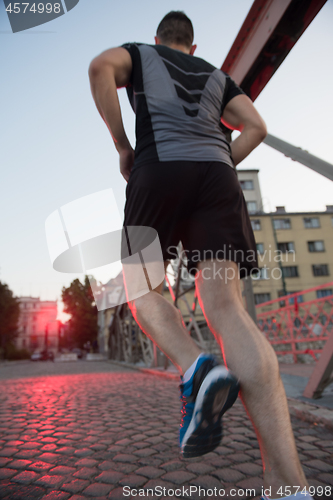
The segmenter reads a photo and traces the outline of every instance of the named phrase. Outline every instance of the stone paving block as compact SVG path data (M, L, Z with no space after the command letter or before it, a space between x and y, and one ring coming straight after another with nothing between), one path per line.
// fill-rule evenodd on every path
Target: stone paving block
M240 463L253 460L247 453L249 452L245 453L235 453L230 456L230 461L235 462L240 462Z
M213 465L215 467L220 468L227 467L229 464L230 466L230 460L227 459L223 457L215 457L211 459L208 459L209 464Z
M75 457L87 457L93 454L94 453L93 450L92 450L88 448L83 448L74 451L74 449L73 449Z
M15 458L28 459L33 458L39 455L40 451L41 450L21 450L15 454Z
M136 470L137 468L137 464L123 463L115 463L114 471L115 470L124 474L128 474Z
M52 476L52 474L59 475L67 475L75 473L77 469L76 468L67 466L60 465L51 469L49 472Z
M238 451L242 451L246 450L251 449L251 445L250 447L246 442L246 444L244 443L233 441L235 442L232 442L228 443L228 447L234 448L234 449Z
M247 478L242 480L236 484L237 487L243 489L254 489L256 493L254 494L258 495L261 494L261 490L263 485L263 479L260 477L250 477L252 478Z
M145 465L149 465L153 466L158 467L162 464L163 461L155 455L153 456L147 457L143 457L138 460L138 464L145 466Z
M17 453L20 450L17 448L7 446L0 450L0 457L10 457Z
M55 454L50 452L48 452L41 454L39 457L40 460L46 462L52 463L56 462L59 458L59 456Z
M190 482L190 485L199 486L206 489L213 489L216 487L217 489L222 488L222 484L220 480L215 477L211 475L201 475L196 478Z
M123 488L122 487L118 487L118 488L113 489L109 494L107 498L109 499L116 500L125 500L123 499L127 497L124 496Z
M136 461L136 457L132 455L128 454L118 454L112 458L116 462L125 462L132 463ZM138 452L135 452L135 454L138 454ZM141 451L143 451L142 449Z
M6 446L12 447L16 447L24 444L24 441L14 440L7 441L9 440L6 441Z
M83 495L90 497L96 497L104 495L106 495L110 492L112 488L109 484L99 483L94 483L90 485L83 491Z
M74 434L69 434L65 437L67 437L67 439L78 441L80 440L82 441L86 436L84 434L72 433Z
M178 459L175 459L173 460L168 461L161 465L162 468L169 472L177 470L184 467L184 463Z
M41 500L68 500L71 494L63 492L54 490L47 494L48 495L43 496Z
M75 450L75 448L69 446L65 446L63 447L59 447L56 451L56 453L58 453L62 455L68 455L73 456L74 453L75 455L76 456L86 456L84 455L77 455L77 451L81 451L79 450Z
M231 453L235 453L235 450L231 448L224 446L219 446L214 450L215 452L216 453L220 455L227 455Z
M327 452L317 448L316 450L305 450L304 454L299 454L301 462L305 461L304 462L310 458L318 459L322 459L325 461L326 458L329 462L330 461L329 456L330 458L331 454Z
M323 472L328 472L333 471L333 465L318 459L319 460L314 459L309 461L303 462L303 465L313 468L317 469Z
M115 462L107 460L104 461L98 464L98 468L102 470L106 470L113 469L115 465Z
M319 474L317 478L325 484L333 486L333 475L328 473L321 473L323 474ZM332 490L332 496L333 494L333 488Z
M210 473L210 472L216 470L212 466L202 462L198 462L196 463L192 463L186 466L186 469L193 473L198 475Z
M147 481L147 478L139 475L133 474L132 474L125 476L119 480L119 484L123 486L129 486L132 488L137 488L144 485Z
M5 468L0 468L0 480L2 480L10 478L16 474L17 474L17 470L13 469Z
M236 465L235 465L231 467L241 472L246 475L253 476L257 476L261 474L262 474L262 467L256 464L248 462L249 463L243 463Z
M64 483L61 487L62 490L72 493L76 493L80 492L89 485L89 481L80 479L75 479L67 483Z
M3 467L12 461L12 459L8 457L0 457L0 467Z
M143 467L136 469L136 474L138 474L146 477L150 479L153 479L161 476L164 472L164 471L155 467L151 466L146 466L144 467Z
M9 482L2 482L0 485L0 498L8 500L36 500L41 498L44 493L44 489L34 485L25 485L13 483L8 481Z
M261 454L260 450L256 449L252 450L247 450L243 453L245 453L245 455L249 455L251 457L255 459L259 459L261 458Z
M49 474L51 475L45 475L39 478L36 482L37 485L46 488L58 488L63 484L64 480L64 478L60 475L53 475Z
M99 474L99 470L96 468L95 468L84 467L74 473L73 472L73 477L81 479L88 479Z
M145 457L150 456L157 453L158 452L154 449L150 448L142 448L144 449L140 449L133 452L133 454L139 457Z
M57 445L53 444L47 444L45 445L41 448L40 449L41 452L55 452L53 451L57 450Z
M108 484L116 484L120 479L124 477L124 474L121 472L113 470L106 470L108 471L104 471L95 477L95 482L100 482Z
M73 441L69 440L71 439L62 438L58 440L57 443L58 446L69 446L73 444Z
M169 482L174 483L178 485L182 484L195 478L194 474L187 471L182 470L178 470L176 471L168 472L162 476L162 479Z
M78 467L93 467L98 465L98 461L94 459L88 458L83 458L75 462L75 465Z
M38 474L33 471L23 471L19 473L19 474L12 478L12 481L17 482L17 483L26 485L30 484L36 480L39 476L39 474Z
M247 478L244 474L237 470L229 468L222 468L224 469L219 469L211 473L214 477L216 477L225 483L231 483L235 484L243 479Z
M10 467L16 469L24 469L28 467L32 462L28 460L15 460L14 458L14 460L10 462Z

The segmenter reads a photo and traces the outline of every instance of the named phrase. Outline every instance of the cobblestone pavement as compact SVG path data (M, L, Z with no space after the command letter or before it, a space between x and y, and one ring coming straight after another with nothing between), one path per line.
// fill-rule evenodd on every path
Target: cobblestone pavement
M178 387L176 381L115 367L113 372L57 375L3 380L0 398L0 498L4 500L68 500L133 498L136 493L143 495L143 489L159 487L149 498L176 498L180 492L182 497L189 498L189 489L192 485L192 498L204 498L202 489L200 497L193 487L203 487L209 496L214 488L226 490L224 498L258 498L262 487L261 462L257 440L241 403L237 402L224 418L225 436L221 445L214 452L198 459L180 460L177 443L179 416ZM323 498L320 487L326 487L326 497L331 498L328 492L333 491L333 435L324 427L292 419L302 463L311 485L317 488L317 498ZM128 489L122 490L125 485L134 491L127 496ZM242 488L256 490L251 492L242 492Z

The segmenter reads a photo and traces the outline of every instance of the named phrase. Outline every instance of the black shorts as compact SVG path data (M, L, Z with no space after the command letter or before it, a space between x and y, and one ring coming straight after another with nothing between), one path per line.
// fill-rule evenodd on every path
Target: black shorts
M126 197L124 226L148 226L154 228L159 235L164 261L177 258L176 247L181 240L188 262L188 271L195 276L198 261L215 259L235 261L239 266L241 278L247 276L251 269L258 269L256 245L243 193L235 170L228 165L220 162L200 162L175 161L152 163L136 168L131 172L126 191Z

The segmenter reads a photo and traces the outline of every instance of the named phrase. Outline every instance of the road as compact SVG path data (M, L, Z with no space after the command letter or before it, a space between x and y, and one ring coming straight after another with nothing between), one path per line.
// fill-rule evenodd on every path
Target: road
M221 498L222 489L226 498L260 498L262 483L262 470L258 441L240 401L224 417L224 440L215 451L201 458L186 460L180 460L177 442L179 418L180 419L177 381L143 373L106 362L92 362L80 361L63 363L40 362L0 363L1 394L0 399L0 498L4 500L68 500L133 498L149 488L154 489L149 498L195 498L205 498L204 492L211 498ZM302 463L310 483L316 490L317 498L325 498L320 492L327 493L326 498L333 497L333 434L323 426L300 421L293 417L292 420Z

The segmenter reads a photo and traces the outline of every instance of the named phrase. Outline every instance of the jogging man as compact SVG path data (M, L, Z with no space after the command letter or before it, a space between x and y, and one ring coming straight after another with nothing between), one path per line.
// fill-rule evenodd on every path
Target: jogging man
M183 12L169 12L159 24L154 45L130 43L104 52L93 60L89 70L92 92L97 108L109 129L120 157L120 170L127 182L124 226L149 226L158 232L165 264L174 256L174 248L181 239L188 261L188 268L194 275L199 301L209 327L221 345L226 367L218 365L212 357L201 352L184 327L178 310L160 294L163 284L143 296L129 302L133 315L142 329L170 359L179 370L182 377L183 416L180 433L181 452L184 458L202 455L217 447L222 435L221 416L235 401L240 385L240 395L258 436L264 467L264 486L272 488L272 497L278 498L278 487L299 486L301 490L308 487L296 450L285 393L280 377L277 359L272 348L243 308L239 280L257 266L255 242L245 202L234 168L261 143L267 133L265 124L250 100L228 76L204 60L194 57L193 30L191 22ZM127 87L129 98L136 115L136 147L134 152L124 131L117 91L121 87ZM238 130L242 133L229 145L221 127L221 119L229 128Z

